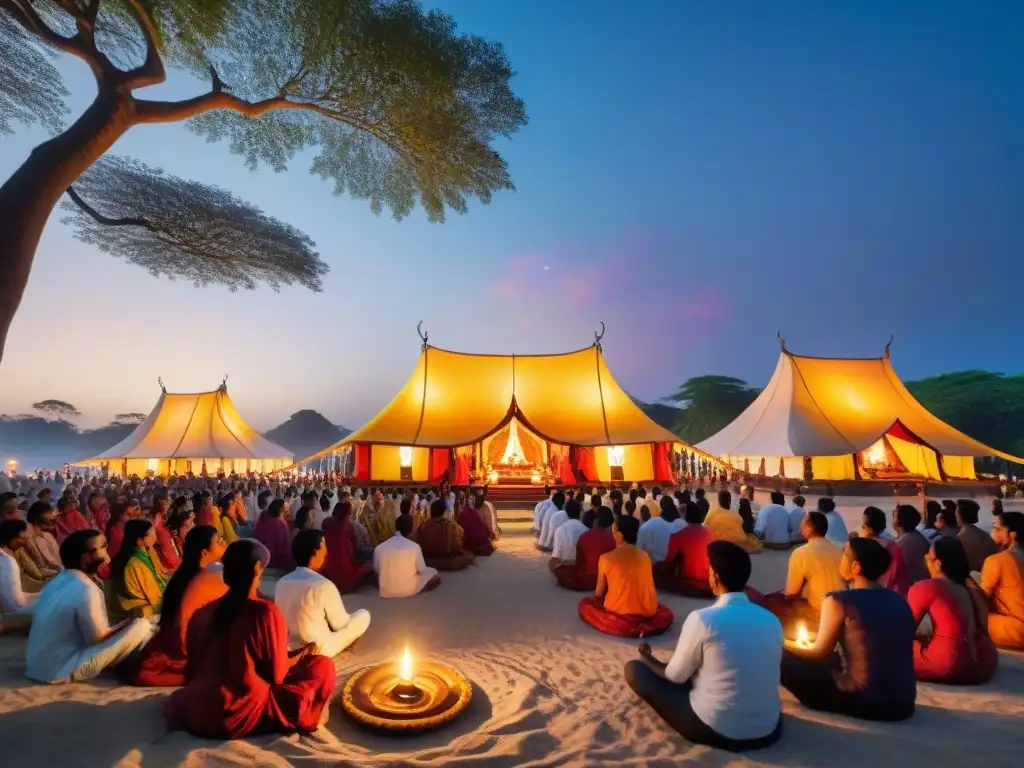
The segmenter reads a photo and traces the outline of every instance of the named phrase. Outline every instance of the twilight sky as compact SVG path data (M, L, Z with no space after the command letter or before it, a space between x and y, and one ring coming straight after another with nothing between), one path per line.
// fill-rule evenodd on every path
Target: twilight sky
M225 144L209 145L181 125L136 127L113 148L174 174L224 186L309 233L332 270L320 295L298 288L236 293L161 280L76 242L54 213L0 369L0 413L24 413L36 399L60 398L77 404L88 427L107 423L114 412L150 410L158 395L157 376L173 391L213 390L226 372L235 404L255 428L267 428L308 406L353 429L383 406L409 375L420 351L415 325L422 319L433 343L449 349L501 353L563 352L588 345L600 320L607 324L604 352L619 382L636 397L657 400L690 376L721 372L763 386L773 371L780 328L793 352L840 356L878 355L892 332L895 369L906 379L967 367L1019 372L1009 341L1022 328L1017 303L1024 218L1024 4L931 0L871 2L633 0L439 0L464 29L503 42L518 73L513 86L526 101L531 123L510 143L500 143L518 189L434 226L419 211L403 222L373 215L365 203L332 196L332 185L307 174L311 156L299 157L287 173L250 172ZM0 140L0 180L12 172L44 134L28 129ZM77 115L95 93L85 66L67 58L61 64ZM175 75L145 96L173 98L198 94L207 85Z

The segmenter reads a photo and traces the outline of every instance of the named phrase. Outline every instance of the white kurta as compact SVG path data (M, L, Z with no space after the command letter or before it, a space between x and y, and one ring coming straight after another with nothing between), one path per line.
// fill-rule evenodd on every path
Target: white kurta
M328 579L306 567L299 567L279 580L274 595L274 601L284 616L288 630L289 649L294 650L312 642L319 647L319 654L330 657L337 655L365 633L370 623L370 613L363 608L350 614L346 611L342 598L335 584Z
M588 529L579 519L569 519L556 530L554 538L552 557L567 562L575 562L577 544L579 539Z
M378 574L379 591L382 598L398 598L412 596L419 593L438 573L436 569L426 566L420 546L415 542L405 539L401 534L397 533L376 547L373 554L374 566Z
M16 559L0 548L0 613L17 614L32 614L39 594L26 594L22 588L20 568Z
M672 534L682 529L687 525L683 519L677 519L671 522L666 521L663 517L652 517L640 526L636 546L646 552L650 557L653 563L659 563L665 560L668 552L669 540Z
M568 516L566 512L553 507L554 511L545 517L539 543L542 548L549 549L553 548L555 534L559 527L568 520Z

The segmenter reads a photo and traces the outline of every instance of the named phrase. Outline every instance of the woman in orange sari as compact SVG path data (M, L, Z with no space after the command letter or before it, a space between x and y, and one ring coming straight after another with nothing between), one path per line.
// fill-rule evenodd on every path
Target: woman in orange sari
M181 563L165 590L158 632L141 652L139 663L131 682L141 686L184 686L187 660L185 645L189 621L199 609L223 596L227 591L220 570L210 570L211 565L219 561L227 546L219 532L212 526L201 526L190 529L185 539Z
M996 518L993 527L993 538L1000 547L1001 551L985 559L982 570L981 586L989 601L988 630L993 641L998 647L1011 650L1024 650L1024 548L1024 512L1005 512Z

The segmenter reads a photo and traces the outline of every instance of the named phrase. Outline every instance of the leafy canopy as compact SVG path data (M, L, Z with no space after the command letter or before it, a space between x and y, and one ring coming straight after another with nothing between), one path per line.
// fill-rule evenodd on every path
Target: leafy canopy
M33 404L32 408L42 413L67 417L77 417L81 416L81 412L74 406L68 402L54 399L47 399Z

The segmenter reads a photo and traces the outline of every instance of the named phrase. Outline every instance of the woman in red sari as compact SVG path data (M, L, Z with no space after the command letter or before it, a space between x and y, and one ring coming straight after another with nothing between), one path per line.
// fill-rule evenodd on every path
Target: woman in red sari
M715 533L703 525L705 515L695 502L691 502L686 505L685 518L687 524L685 528L672 534L669 540L669 546L665 560L655 566L655 579L659 588L680 593L692 597L713 597L710 582L710 567L707 545L716 539Z
M226 549L225 541L213 526L199 526L190 530L185 541L180 565L165 590L162 604L159 631L141 651L139 662L130 682L142 686L181 686L185 684L187 627L192 617L199 609L223 596L227 591L220 570L208 570L210 565L220 560Z
M332 516L323 522L322 527L327 548L327 559L321 571L322 575L331 580L342 594L353 591L364 584L371 583L373 579L373 566L368 563L359 564L356 560L356 552L357 536L355 528L350 519L351 511L351 501L342 501L335 505Z
M110 514L105 531L105 535L107 540L107 552L112 560L120 550L124 540L125 525L128 519L128 508L126 503L117 502L112 505Z
M189 624L187 635L187 684L170 696L164 711L171 730L182 729L200 738L233 739L270 732L317 731L336 683L332 660L316 653L312 643L289 654L286 622L278 607L258 597L258 587L263 570L262 557L266 550L254 540L242 539L230 544L223 557L223 577L229 593L198 611Z
M467 503L462 508L457 521L463 530L463 548L472 552L477 556L488 556L494 553L495 549L486 526L482 519L480 509ZM476 502L481 508L483 505L483 496L477 496Z

